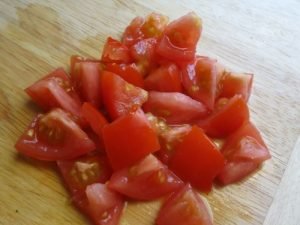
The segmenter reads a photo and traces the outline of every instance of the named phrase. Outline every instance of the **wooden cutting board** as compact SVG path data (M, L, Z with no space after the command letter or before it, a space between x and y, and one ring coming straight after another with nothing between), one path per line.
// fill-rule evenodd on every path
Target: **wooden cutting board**
M38 110L22 90L39 78L55 68L61 66L68 69L69 56L73 54L95 57L99 57L101 48L108 35L118 38L131 19L138 15L144 16L153 11L157 11L167 15L173 19L193 10L202 17L204 25L203 33L198 50L200 54L214 57L231 69L242 72L250 72L255 74L253 92L250 102L252 119L261 131L272 153L272 159L266 162L260 171L243 182L223 188L214 189L207 197L214 213L215 223L219 225L242 224L278 224L295 225L300 224L300 146L295 144L300 133L300 2L296 0L276 1L221 0L159 1L85 0L77 1L1 0L0 5L0 179L0 225L41 225L67 224L78 225L87 224L87 220L72 207L62 183L53 166L24 158L17 154L14 148L14 143ZM121 225L147 225L154 224L155 215L159 207L159 202L137 203L129 204L122 219Z

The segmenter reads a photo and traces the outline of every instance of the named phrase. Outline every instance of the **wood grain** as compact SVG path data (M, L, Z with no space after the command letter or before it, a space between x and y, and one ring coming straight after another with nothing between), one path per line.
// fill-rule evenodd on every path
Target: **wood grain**
M265 163L261 170L243 182L224 188L216 188L207 197L213 209L216 224L221 225L254 225L263 224L267 215L266 224L295 224L300 224L298 213L300 209L299 198L292 197L300 191L294 188L295 182L299 182L299 175L293 178L294 170L299 170L299 161L292 159L300 155L294 146L300 134L300 102L299 98L300 80L300 2L296 0L278 1L274 0L256 1L238 0L205 0L161 1L83 0L72 1L4 0L0 2L0 162L0 225L20 224L29 225L67 224L80 225L88 223L72 206L53 165L46 165L20 156L15 152L14 143L38 110L24 93L23 89L42 76L57 67L61 66L68 69L69 56L76 53L85 56L99 57L100 51L107 36L120 37L121 33L132 18L138 15L143 16L153 11L158 11L174 19L189 11L195 11L202 17L204 25L203 35L197 50L202 54L217 58L221 62L236 71L255 73L253 92L250 102L251 115L254 122L260 129L272 153L272 159ZM122 220L121 225L152 225L159 206L159 202L129 204ZM287 216L292 215L288 223L279 218L281 203L285 209L281 212ZM286 189L288 196L280 194Z

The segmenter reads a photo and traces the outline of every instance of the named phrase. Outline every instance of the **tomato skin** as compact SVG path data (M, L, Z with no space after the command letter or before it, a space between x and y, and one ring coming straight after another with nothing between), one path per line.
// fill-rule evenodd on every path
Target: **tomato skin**
M19 139L15 146L18 151L23 154L36 159L48 161L53 161L67 159L71 159L87 153L95 149L95 145L74 121L70 117L67 113L60 109L55 109L44 115L39 115L35 117L29 126Z
M111 64L106 64L105 70L108 71L109 71L118 75L122 78L127 82L132 84L138 87L143 88L144 86L144 82L142 74L139 71L137 67L134 63L130 64L123 64L109 63Z
M150 153L157 151L160 147L158 139L155 133L147 119L142 110L138 110L138 111L130 113L119 118L103 128L103 137L108 157L110 161L112 167L115 171L124 168L131 166L143 158Z
M199 101L205 104L209 108L207 109L213 110L216 96L217 86L217 73L216 60L211 59L206 57L199 57L192 63L188 64L182 73L182 80L184 88L188 95L194 99Z
M148 93L144 90L138 87L136 87L130 84L117 75L107 71L102 72L101 86L102 84L102 91L103 101L104 105L110 116L113 120L117 118L130 112L135 111L146 101L148 97Z
M219 138L225 137L231 134L249 120L249 111L248 107L246 103L240 95L237 95L232 98L228 100L226 99L220 99L218 104L223 106L217 106L214 112L208 117L203 120L196 123L199 127L205 130L208 135L212 137ZM222 105L224 100L225 103L224 106Z
M45 111L49 111L51 109L59 107L79 117L80 115L80 101L72 86L68 77L66 73L62 68L58 68L49 74L25 89L25 91L32 99L36 103Z
M131 59L128 47L117 40L114 39L110 37L108 37L103 49L102 58L101 56L101 61L105 63L131 63L132 61L132 57Z
M88 205L88 212L90 217L96 225L118 225L121 217L124 206L124 202L121 196L109 189L106 184L97 183L89 185L86 189L86 193Z
M81 157L71 160L61 160L57 161L57 164L63 177L67 187L72 194L72 195L83 194L87 186L91 184L99 182L104 183L109 179L112 173L112 169L110 167L108 160L106 156L90 155L85 156Z
M253 74L245 73L241 73L241 74L229 72L225 72L221 78L220 82L219 83L219 93L218 97L221 98L230 98L237 94L241 95L246 102L247 102L250 96L253 80Z
M225 185L236 182L241 180L250 174L258 168L261 164L263 162L271 157L270 153L263 140L259 132L255 126L251 122L247 122L241 127L227 138L223 147L221 151L224 156L226 160L225 166L218 176L218 180L221 184Z
M122 39L122 43L129 47L131 46L138 41L142 39L143 39L144 36L141 30L141 28L144 23L144 18L140 17L135 17L131 22L126 28L123 34Z
M179 69L178 68L175 64L170 64L168 65L163 65L158 68L154 70L146 77L145 82L145 87L147 91L151 90L165 92L183 92L182 87Z
M212 225L213 221L212 217L210 213L211 211L204 201L199 195L199 194L194 191L189 184L188 184L176 192L171 195L164 203L160 210L155 224L158 225Z
M157 53L175 62L186 61L191 61L195 58L196 45L200 37L202 29L202 24L201 20L195 13L191 12L170 23L166 28L164 33L158 44L157 49Z
M186 182L190 182L195 188L205 192L209 192L212 187L212 183L214 179L224 166L224 159L221 153L217 149L213 142L204 134L203 130L197 127L198 126L193 126L191 130L188 134L184 136L182 141L176 146L175 151L170 161L170 167L173 172Z
M108 185L112 189L129 197L133 199L140 200L153 200L163 196L174 191L183 186L183 182L152 155L150 154L142 160L132 167L123 169L115 172L112 176Z
M172 124L176 124L189 123L200 118L204 117L208 114L208 110L204 105L197 101L192 99L184 94L176 92L162 92L150 91L149 94L148 101L143 105L143 109L147 112L151 112L155 116L164 118L168 123Z

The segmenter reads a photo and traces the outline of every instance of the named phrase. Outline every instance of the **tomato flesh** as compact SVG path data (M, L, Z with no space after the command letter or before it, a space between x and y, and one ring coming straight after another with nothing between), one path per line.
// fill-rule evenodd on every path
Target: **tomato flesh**
M139 109L138 111L125 115L114 121L108 125L103 128L103 137L108 157L110 161L111 165L114 170L117 170L131 166L143 158L150 153L157 151L160 147L158 139L155 133L143 112Z
M95 149L95 145L86 134L70 117L67 113L60 109L55 109L44 115L40 115L36 116L25 132L20 137L15 146L18 151L23 154L39 160L52 161L67 159L71 159L87 153Z
M129 197L133 199L140 200L153 200L172 192L183 186L183 182L152 155L150 154L144 159L129 168L125 168L121 170L115 172L110 180L109 185L110 188Z

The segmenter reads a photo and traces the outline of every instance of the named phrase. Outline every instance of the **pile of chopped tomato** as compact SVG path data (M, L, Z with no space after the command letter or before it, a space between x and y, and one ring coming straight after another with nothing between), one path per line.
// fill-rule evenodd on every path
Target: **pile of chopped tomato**
M250 120L247 102L250 96L253 74L229 72L214 59L196 55L196 46L201 34L202 26L201 20L193 11L169 23L168 17L154 12L145 18L136 17L125 30L121 41L108 37L100 59L89 59L78 56L71 56L70 76L60 67L27 88L26 93L46 112L36 116L16 144L16 149L21 153L36 159L56 162L75 205L97 225L118 225L126 201L135 200L152 200L163 197L164 202L156 220L157 225L176 225L213 224L209 207L197 191L209 193L214 183L225 185L239 181L255 171L265 160L270 158L270 154L259 132Z

